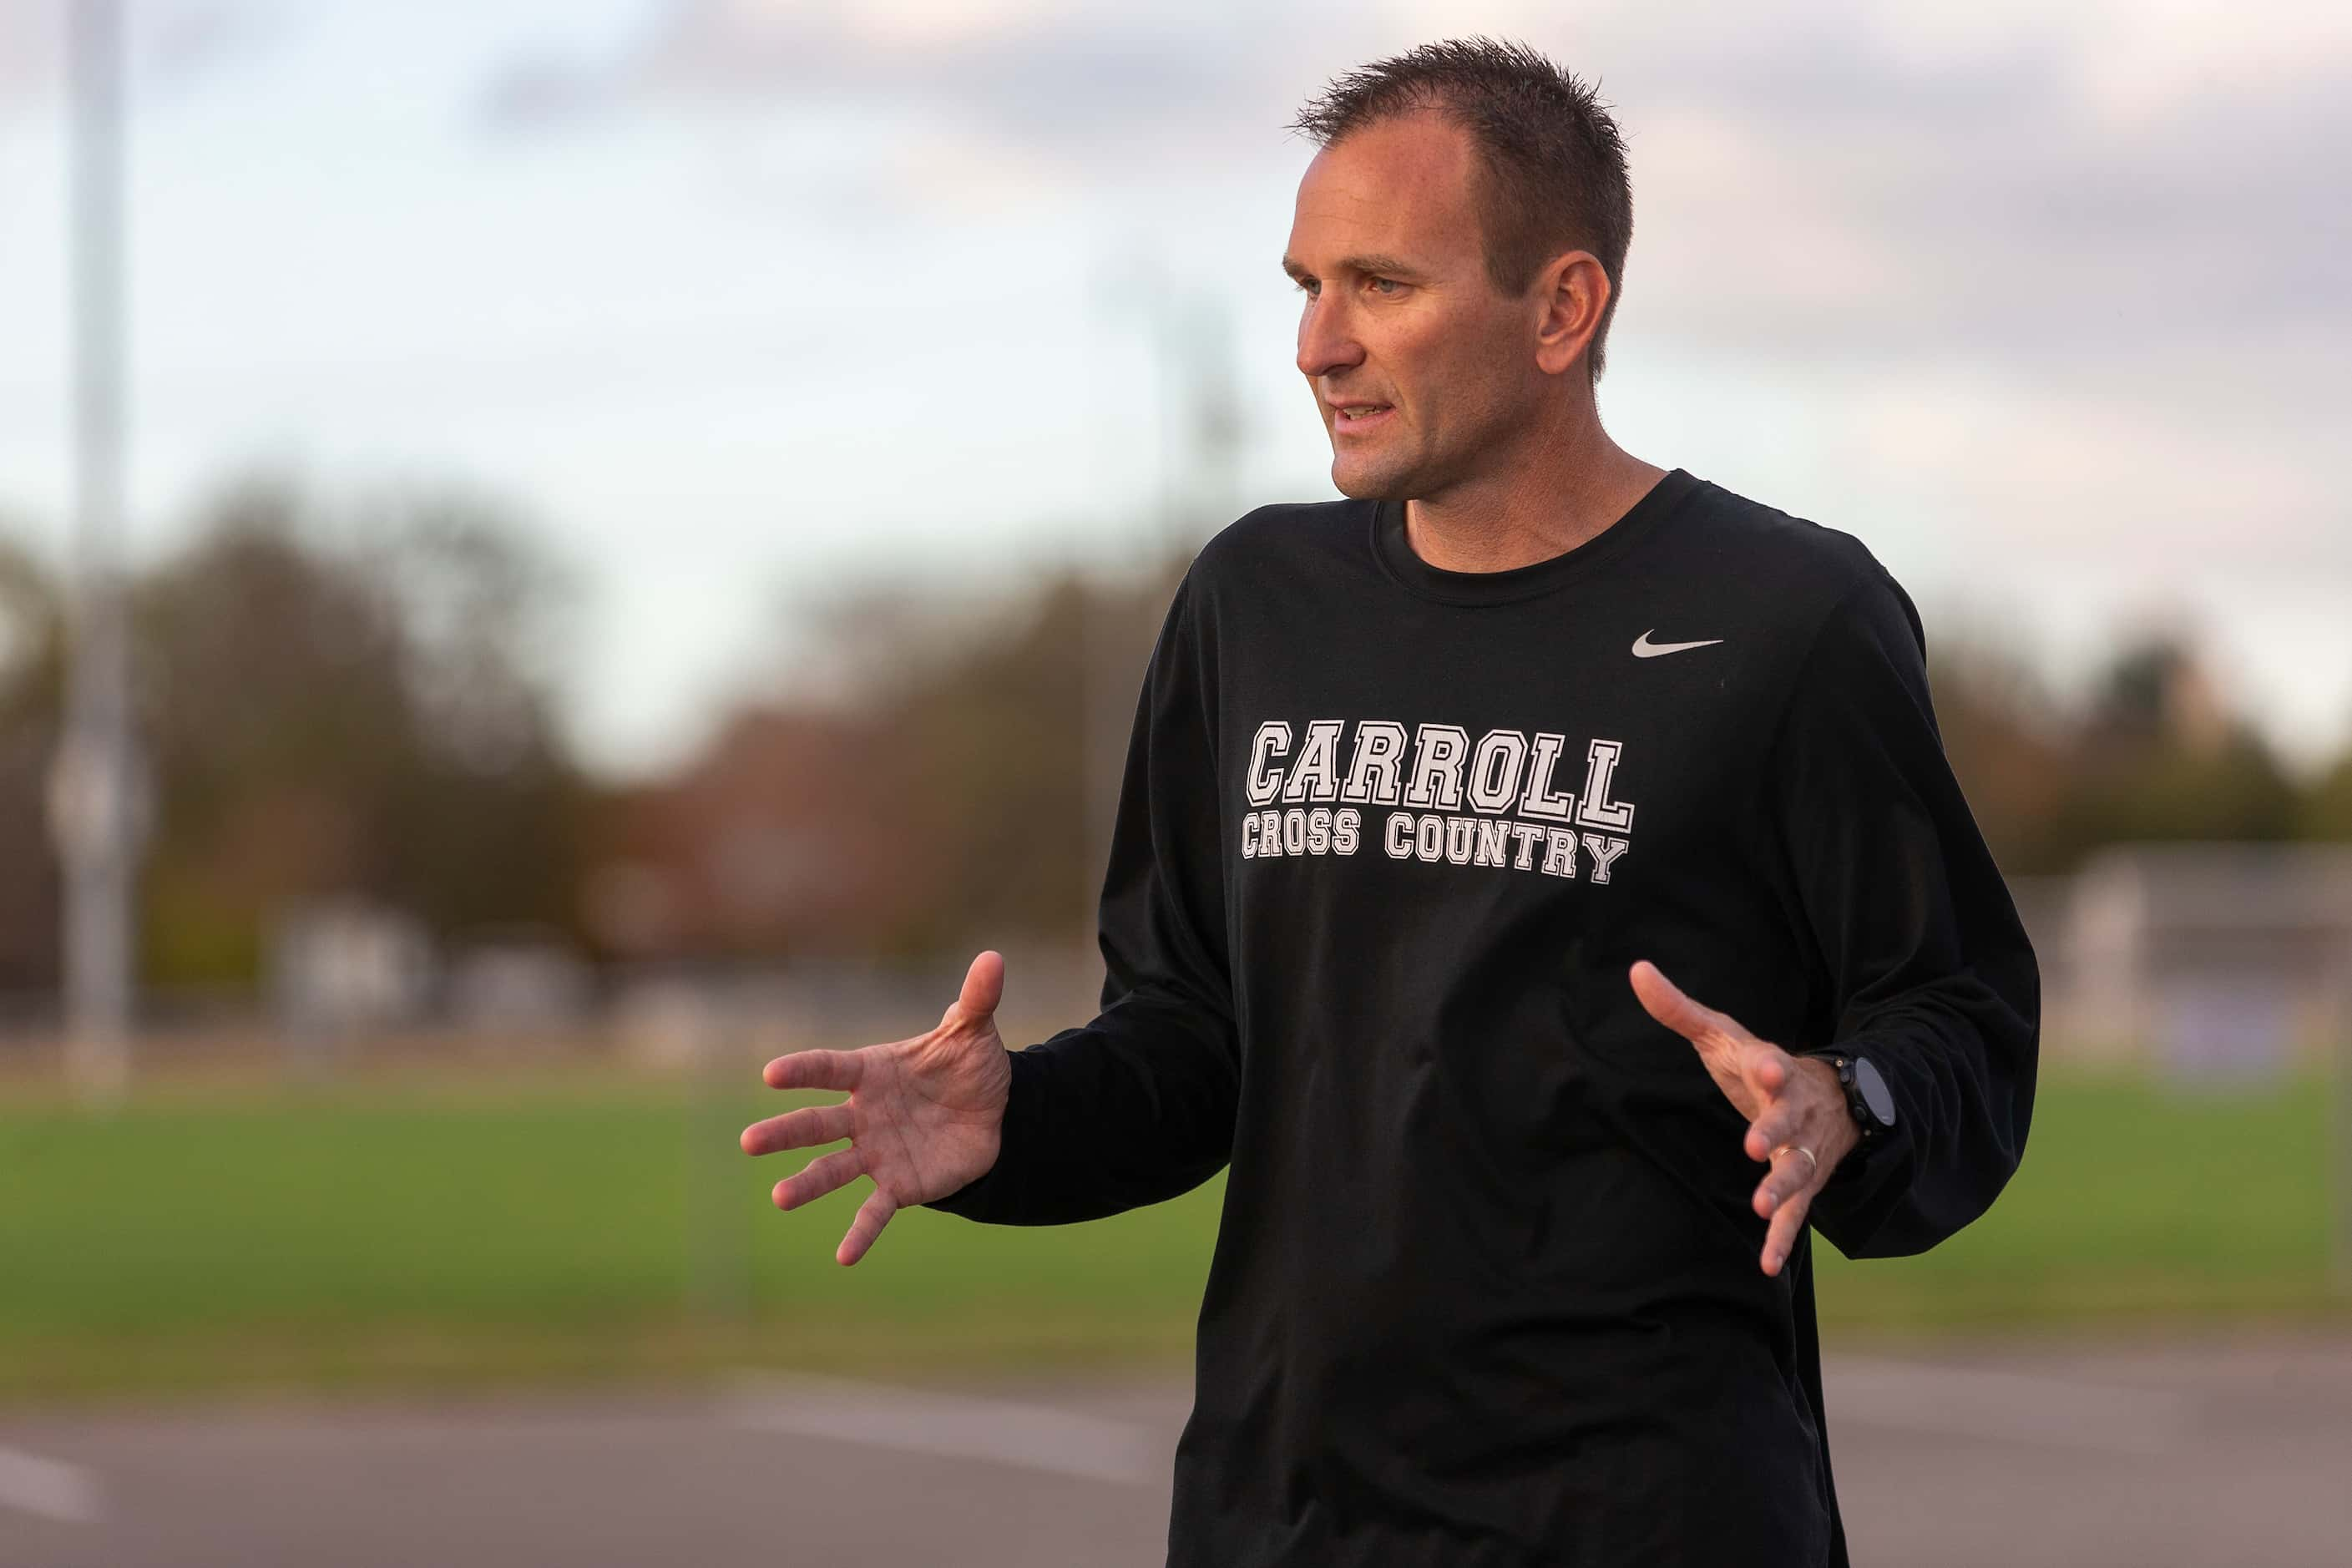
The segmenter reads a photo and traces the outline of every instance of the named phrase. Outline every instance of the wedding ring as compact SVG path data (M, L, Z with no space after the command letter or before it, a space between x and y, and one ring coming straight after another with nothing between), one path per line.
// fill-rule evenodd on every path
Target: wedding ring
M1818 1159L1811 1151L1802 1146L1784 1143L1771 1151L1771 1157L1775 1158L1784 1151L1791 1150L1803 1155L1807 1159L1809 1165L1809 1180L1818 1170Z

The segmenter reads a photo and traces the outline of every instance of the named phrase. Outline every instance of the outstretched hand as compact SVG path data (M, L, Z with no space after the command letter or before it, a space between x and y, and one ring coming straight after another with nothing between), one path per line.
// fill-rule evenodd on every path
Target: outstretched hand
M876 1183L835 1254L839 1264L853 1265L865 1255L897 1210L949 1194L985 1173L996 1163L1012 1074L993 1015L1002 999L1004 961L996 951L983 951L970 965L959 996L936 1027L918 1037L852 1050L808 1049L768 1062L762 1075L769 1088L847 1090L846 1101L806 1107L752 1124L740 1137L744 1151L756 1155L849 1139L849 1147L822 1155L774 1186L772 1199L782 1209L796 1208L865 1174Z
M1743 1143L1748 1156L1770 1167L1751 1200L1757 1213L1770 1219L1760 1259L1763 1273L1777 1276L1800 1235L1813 1197L1859 1138L1833 1068L1817 1058L1798 1057L1751 1034L1734 1018L1696 1002L1672 983L1654 964L1644 959L1633 964L1629 976L1634 994L1655 1020L1691 1041L1717 1085L1750 1124Z

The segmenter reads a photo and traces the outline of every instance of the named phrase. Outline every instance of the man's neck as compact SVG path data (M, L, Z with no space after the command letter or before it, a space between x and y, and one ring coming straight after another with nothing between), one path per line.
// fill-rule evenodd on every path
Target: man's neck
M1505 571L1561 555L1601 533L1625 515L1668 471L1627 454L1603 437L1582 460L1553 464L1450 488L1439 500L1411 500L1404 508L1407 540L1415 555L1439 569L1474 573Z

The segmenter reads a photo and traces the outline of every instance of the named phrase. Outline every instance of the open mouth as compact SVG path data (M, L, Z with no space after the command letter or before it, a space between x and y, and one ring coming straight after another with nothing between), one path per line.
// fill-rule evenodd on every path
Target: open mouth
M1393 414L1393 406L1382 404L1349 405L1335 408L1333 422L1335 430L1350 433L1366 429L1385 420Z

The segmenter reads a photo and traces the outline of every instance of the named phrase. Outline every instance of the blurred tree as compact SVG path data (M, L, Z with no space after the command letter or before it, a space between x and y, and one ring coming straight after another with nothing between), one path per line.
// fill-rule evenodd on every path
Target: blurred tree
M882 936L886 949L909 953L957 948L986 931L1057 939L1090 926L1107 844L1098 842L1153 640L1184 563L1177 561L1124 584L1105 584L1073 570L1055 573L1021 598L981 642L950 657L913 659L877 681L876 717L888 726L905 820L922 847L916 879L882 894Z
M359 894L412 912L445 937L500 921L568 927L573 919L580 783L554 731L542 683L525 655L554 577L489 509L473 500L431 500L379 507L364 517L355 547L331 544L320 510L286 484L257 479L224 494L186 551L151 571L135 592L138 709L158 788L144 907L147 973L156 982L246 982L259 974L270 920L289 901L332 894Z
M953 954L972 941L1066 940L1092 922L1108 805L1150 647L1184 563L1176 559L1117 585L1061 568L991 596L967 582L909 582L903 574L835 584L823 601L800 606L811 646L793 658L791 696L738 710L677 779L612 800L601 814L589 900L599 935L613 952L752 953L771 959L817 953L915 959Z
M2054 859L2069 868L2096 847L2116 841L2211 839L2274 840L2294 837L2305 809L2294 784L2251 722L2231 711L2189 647L2177 637L2160 636L2126 647L2116 656L2098 685L2073 742L2068 791L2050 827Z
M1085 806L1081 703L1084 698L1085 586L1075 575L1063 573L1045 584L998 630L960 657L900 672L898 691L878 714L898 741L898 798L908 827L925 847L919 878L888 900L885 945L910 951L942 947L969 929L1021 931L1067 930L1074 922Z
M0 994L48 991L57 984L59 961L59 870L48 833L46 783L60 720L64 633L61 599L53 577L33 558L0 536L0 864L10 871L0 882Z
M1977 822L2001 868L2011 875L2047 871L2055 855L2050 830L2066 789L2066 727L2024 660L1981 634L1930 638L1928 667L1932 699L1945 749Z
M402 866L389 876L394 894L444 932L511 922L576 931L581 847L589 788L571 760L554 712L551 688L562 642L562 613L578 588L574 574L529 548L512 521L475 498L436 494L404 502L362 531L372 546L361 563L391 594L407 635L406 687L419 746L414 770L388 807L394 838L405 847Z

